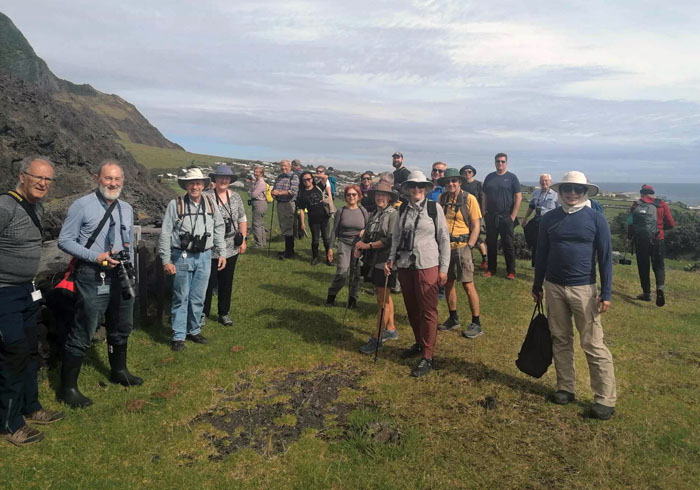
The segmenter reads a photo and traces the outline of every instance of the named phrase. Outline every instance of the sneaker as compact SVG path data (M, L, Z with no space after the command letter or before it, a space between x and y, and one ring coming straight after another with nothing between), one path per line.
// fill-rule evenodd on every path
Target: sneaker
M348 309L357 309L357 298L353 297L349 297L347 305Z
M662 289L657 289L656 292L656 306L659 307L663 307L665 304L665 299L664 290Z
M200 328L205 327L206 325L206 320L207 316L206 314L202 314L199 324Z
M392 288L391 287L391 292L395 294L398 294L402 292L402 290L400 285L401 284L397 282L396 286Z
M373 354L377 350L383 348L383 343L377 341L374 337L370 337L367 343L363 345L359 348L359 351L364 354Z
M53 411L47 410L42 408L24 417L27 422L31 422L36 424L47 425L63 419L65 415L63 412L57 411Z
M320 261L321 260L317 257L313 257L311 261L311 265L314 266L318 265L318 264Z
M635 298L642 301L646 301L648 302L652 301L651 294L652 293L642 293Z
M171 342L171 350L176 352L184 350L186 346L185 345L185 341L178 340L174 340L172 341Z
M482 277L487 278L488 278L492 277L493 273L492 272L487 270L487 271L482 274Z
M432 359L423 358L418 364L415 369L411 372L411 376L416 377L421 377L427 374L432 370L433 364Z
M438 325L438 330L443 331L451 330L459 328L460 326L459 322L452 317L450 316L445 322Z
M396 340L400 337L396 329L391 330L387 329L386 329L382 331L381 338L382 342L385 342L389 340Z
M218 321L221 324L225 326L232 326L234 323L227 314L222 316L219 316Z
M462 336L468 339L473 339L483 334L482 327L481 325L472 322L462 334Z
M488 264L487 260L482 260L482 261L479 267L482 270L487 270L488 268Z
M186 338L188 340L195 343L204 344L208 343L208 340L200 333L193 335L187 335Z
M514 280L515 278L515 274L513 273L508 273L506 279L509 280Z
M566 405L571 402L575 400L575 396L573 393L563 390L558 390L549 396L549 400L553 403L560 405Z
M422 345L415 343L417 344L413 344L410 348L402 350L400 354L400 358L405 359L413 357L415 357L421 354L423 350Z
M615 411L614 407L606 406L598 403L594 403L590 409L590 417L600 420L607 420L611 418Z
M25 424L25 425L12 433L1 433L0 438L8 440L11 443L17 446L22 446L38 442L44 439L44 433L40 432L40 431Z

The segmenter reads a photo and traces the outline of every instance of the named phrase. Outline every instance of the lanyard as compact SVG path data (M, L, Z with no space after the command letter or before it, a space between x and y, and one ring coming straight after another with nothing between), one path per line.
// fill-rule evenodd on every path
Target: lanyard
M235 219L234 221L233 213L231 207L230 197L227 190L226 194L227 200L225 204L219 197L218 192L214 191L216 198L218 204L220 204L220 209L225 209L227 213L234 228L234 231L237 231L237 224Z
M417 229L418 224L422 212L425 207L428 198L424 198L419 210L417 211L417 215L414 224L413 231L415 232ZM405 213L404 214L401 229L405 231L405 226L408 213L408 209L412 208L410 203L411 202L407 203L407 208Z
M195 217L193 220L190 203L189 194L185 196L187 208L187 213L190 218L191 230L190 234L195 235L196 227L197 222L200 214L200 210L202 210L203 220L206 233L206 213L203 207L203 199L206 199L206 197L202 195L200 196L200 200L196 209Z

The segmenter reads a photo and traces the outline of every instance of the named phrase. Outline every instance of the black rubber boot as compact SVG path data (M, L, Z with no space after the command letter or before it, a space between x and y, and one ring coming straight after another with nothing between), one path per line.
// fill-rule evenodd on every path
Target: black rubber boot
M133 375L129 372L126 365L127 357L127 344L121 345L108 345L108 355L111 368L110 379L109 377L110 382L123 385L127 387L134 386L138 386L143 384L143 379Z
M336 296L334 295L328 294L325 306L330 307L334 306L335 304L335 300Z
M61 401L67 404L72 408L84 408L93 404L92 400L84 396L78 389L77 382L83 361L83 357L77 357L70 354L64 353L60 376L61 380L61 386L57 395L57 400Z
M357 298L351 296L350 298L349 296L347 307L350 309L356 309L357 307Z

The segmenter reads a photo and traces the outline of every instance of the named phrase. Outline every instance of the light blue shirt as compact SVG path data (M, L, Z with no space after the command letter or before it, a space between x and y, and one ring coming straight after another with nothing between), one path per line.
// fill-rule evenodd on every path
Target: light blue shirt
M115 253L122 250L133 242L133 210L131 205L120 199L112 211L112 218L107 220L94 242L89 250L84 246L104 216L106 211L95 192L91 193L74 201L69 208L58 238L58 248L81 261L96 262L98 255L110 250L108 238L110 227L113 231L113 241L111 245L111 251ZM133 259L133 250L130 251Z
M530 208L535 210L536 216L540 217L560 206L557 192L550 188L546 193L543 193L541 189L536 189L529 204Z
M444 187L437 185L435 185L432 191L425 196L430 200L435 201L437 202L439 197L444 191Z

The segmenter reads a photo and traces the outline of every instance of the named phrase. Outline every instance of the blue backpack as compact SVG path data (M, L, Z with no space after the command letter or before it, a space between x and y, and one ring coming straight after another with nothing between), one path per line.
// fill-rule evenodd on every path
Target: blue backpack
M332 194L335 198L336 194L336 189L337 181L336 177L331 175L331 176L328 177L328 179L330 183Z

